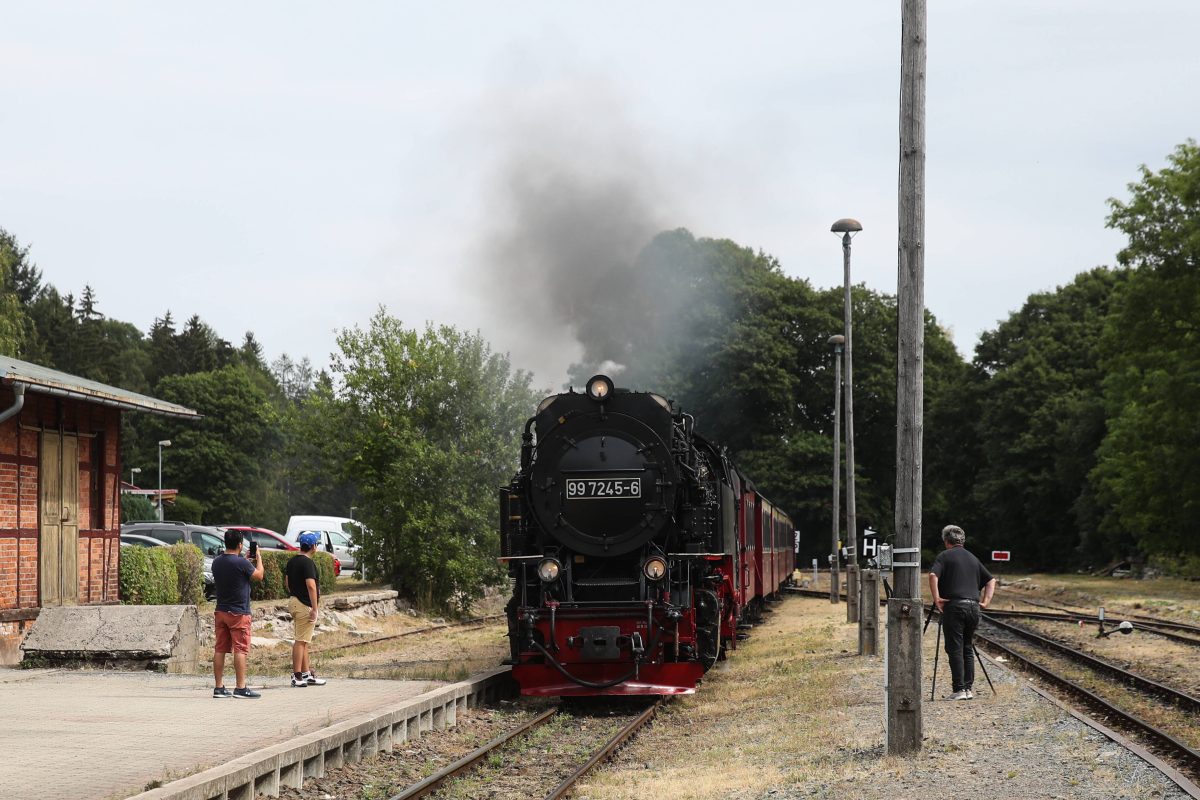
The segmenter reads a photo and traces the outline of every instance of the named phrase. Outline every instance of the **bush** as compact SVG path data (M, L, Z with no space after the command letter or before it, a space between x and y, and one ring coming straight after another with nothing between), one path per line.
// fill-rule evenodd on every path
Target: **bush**
M295 551L261 550L265 576L261 582L253 582L251 588L251 596L253 600L283 599L289 596L285 586L286 565L291 558L301 553ZM314 554L318 575L318 586L322 596L333 590L335 583L333 558L329 553L318 552Z
M334 571L333 556L328 553L322 552L317 552L314 555L318 573L318 586L322 596L332 591L335 586L336 578Z
M201 502L190 497L182 495L177 495L172 504L169 518L193 524L201 524L205 507Z
M142 605L171 605L180 603L179 582L175 561L169 548L128 546L119 549L119 592L122 603Z
M204 558L200 549L194 545L185 543L178 543L167 548L174 562L176 570L179 596L182 603L192 605L198 605L204 600L203 571Z
M286 564L293 554L289 551L267 550L260 550L264 568L264 576L262 581L252 582L251 587L251 598L255 600L280 599L287 597L287 593L284 587L284 576Z
M120 514L122 523L133 521L157 519L154 505L144 496L128 494L122 494L120 498Z

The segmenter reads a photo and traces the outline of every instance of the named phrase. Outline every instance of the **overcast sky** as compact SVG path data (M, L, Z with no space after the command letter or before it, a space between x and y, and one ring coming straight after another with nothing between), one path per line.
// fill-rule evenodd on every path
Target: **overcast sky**
M146 328L169 309L179 322L196 312L235 344L252 329L272 358L283 352L325 366L338 328L365 324L380 303L411 327L430 321L477 329L547 386L561 381L576 350L567 330L532 330L519 299L488 289L489 248L521 212L507 190L515 170L568 170L582 183L632 182L646 230L686 227L698 236L726 238L778 257L785 272L823 288L841 284L841 251L829 225L845 215L863 222L853 250L854 280L881 292L896 292L900 2L510 3L8 3L0 32L0 225L28 245L47 279L65 293L93 286L104 314ZM1122 238L1104 227L1108 197L1124 197L1141 163L1158 170L1176 145L1199 132L1200 3L1190 0L941 0L929 7L926 302L969 358L979 335L1019 308L1030 292L1053 289L1087 268L1113 263Z

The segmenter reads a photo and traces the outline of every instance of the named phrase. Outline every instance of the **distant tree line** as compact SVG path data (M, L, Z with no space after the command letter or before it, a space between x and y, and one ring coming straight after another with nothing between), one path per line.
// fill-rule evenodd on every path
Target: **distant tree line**
M373 533L365 544L367 562L419 603L466 607L499 572L496 568L496 489L517 466L520 428L536 402L529 378L478 336L446 327L412 330L381 309L364 327L342 331L328 372L284 355L268 365L252 332L235 347L195 315L179 326L168 310L145 332L104 316L92 289L64 296L47 283L17 239L0 228L0 352L186 405L206 415L197 424L126 414L123 463L153 475L159 438L174 441L164 458L164 483L183 492L176 512L210 523L241 522L280 528L291 513L348 514L353 505ZM977 552L1005 548L1025 567L1056 570L1101 566L1120 559L1149 560L1175 571L1200 574L1200 537L1194 517L1200 494L1200 151L1191 140L1175 149L1166 168L1129 186L1129 199L1111 201L1109 224L1129 237L1115 268L1094 268L1054 291L1035 294L1003 323L983 335L970 362L962 359L932 313L926 316L923 544L931 556L947 521L964 525ZM603 346L588 346L569 376L576 387L613 360L617 385L662 392L698 418L700 431L723 445L766 494L792 515L801 531L804 559L828 553L831 527L833 353L826 339L841 330L842 288L821 290L783 273L775 259L727 240L697 238L683 229L659 233L623 271L629 297L592 318L605 320ZM895 470L896 298L861 285L853 287L857 493L859 525L892 534Z

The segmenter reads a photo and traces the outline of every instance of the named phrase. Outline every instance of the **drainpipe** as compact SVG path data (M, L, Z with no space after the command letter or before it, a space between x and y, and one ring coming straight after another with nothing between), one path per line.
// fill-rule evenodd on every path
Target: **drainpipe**
M4 411L0 411L0 424L19 413L23 407L24 403L26 386L22 383L14 383L12 387L15 394L15 401L13 405Z

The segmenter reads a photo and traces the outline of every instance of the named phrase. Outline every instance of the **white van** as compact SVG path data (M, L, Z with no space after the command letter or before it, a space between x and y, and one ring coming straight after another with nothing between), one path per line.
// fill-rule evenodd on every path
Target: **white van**
M340 560L344 571L357 571L359 567L357 556L357 543L353 539L361 529L361 524L350 518L327 516L299 515L290 517L284 538L294 544L301 533L309 531L321 534L322 539L320 547Z

